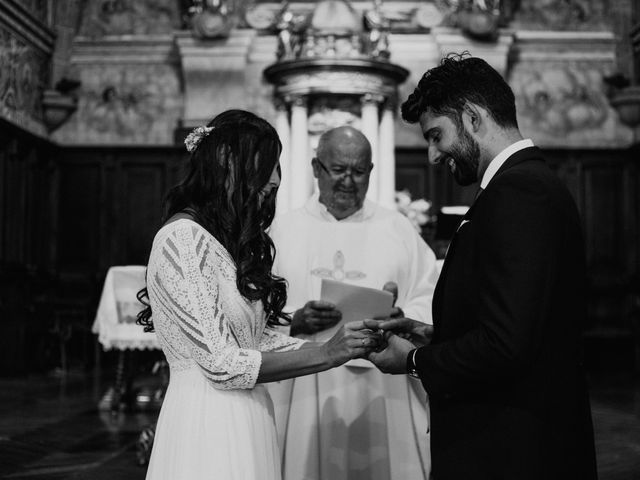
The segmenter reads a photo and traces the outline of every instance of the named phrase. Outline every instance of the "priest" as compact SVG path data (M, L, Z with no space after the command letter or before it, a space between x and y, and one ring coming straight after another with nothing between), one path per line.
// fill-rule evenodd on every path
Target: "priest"
M370 144L364 135L354 128L345 126L329 130L321 136L312 166L319 192L308 200L305 206L276 218L269 232L277 248L273 272L287 279L289 285L288 300L293 317L290 335L320 342L326 337L326 331L340 321L341 313L330 303L320 300L321 279L331 279L354 285L391 290L396 298L393 313L431 323L431 300L438 273L435 256L405 216L365 199L372 167ZM386 480L402 478L428 479L430 468L428 425L428 401L418 382L410 377L385 376L365 360L355 360L333 370L270 385L283 461L283 480Z

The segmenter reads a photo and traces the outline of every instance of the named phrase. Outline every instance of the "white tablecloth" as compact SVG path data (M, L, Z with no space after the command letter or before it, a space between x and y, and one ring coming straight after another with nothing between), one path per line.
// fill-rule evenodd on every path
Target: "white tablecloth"
M144 307L136 298L137 292L145 286L145 277L146 267L135 265L129 266L115 266L110 268L107 274L95 320L91 332L98 334L98 340L106 351L114 348L119 350L134 349L159 349L155 333L145 333L142 326L136 324L137 315Z

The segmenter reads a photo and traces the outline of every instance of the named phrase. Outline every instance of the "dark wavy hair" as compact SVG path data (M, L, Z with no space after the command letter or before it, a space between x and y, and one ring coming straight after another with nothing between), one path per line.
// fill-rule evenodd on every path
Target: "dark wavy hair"
M169 191L165 199L163 223L177 213L184 212L189 214L221 243L235 262L238 291L249 301L262 301L270 326L290 322L290 317L282 311L286 302L286 280L271 273L275 252L274 244L265 231L271 225L275 212L276 188L265 196L260 192L268 183L274 169L279 167L278 161L282 146L275 129L265 120L249 112L238 110L229 110L215 117L207 126L214 128L198 144L191 154L185 178ZM145 287L138 294L138 299L147 307L138 316L137 323L145 327L145 331L154 331L147 291Z
M429 70L424 74L415 90L401 106L402 118L409 123L417 123L422 115L428 108L436 115L444 115L450 118L458 128L462 128L461 114L467 101L486 109L496 123L503 128L517 128L515 98L512 90L500 74L481 58L469 57L468 51L461 54L450 54L443 58L440 65Z

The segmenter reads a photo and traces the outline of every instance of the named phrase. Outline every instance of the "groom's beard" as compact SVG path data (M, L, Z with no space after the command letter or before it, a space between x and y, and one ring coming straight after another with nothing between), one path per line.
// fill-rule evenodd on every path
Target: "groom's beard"
M477 182L477 173L479 164L480 150L478 142L463 128L459 132L460 139L458 143L452 147L449 156L454 160L456 168L453 174L456 181L459 185L464 186L470 185Z

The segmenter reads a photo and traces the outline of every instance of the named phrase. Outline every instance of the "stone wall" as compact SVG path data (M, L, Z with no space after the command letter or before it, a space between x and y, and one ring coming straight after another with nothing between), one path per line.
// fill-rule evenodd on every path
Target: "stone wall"
M54 136L55 141L72 145L110 144L135 145L166 145L174 143L174 131L181 126L188 128L207 121L216 114L228 108L249 109L273 121L275 117L271 88L262 77L262 70L276 60L277 41L273 31L252 29L244 20L226 38L204 40L193 37L189 30L177 30L182 21L177 2L168 0L120 1L92 0L85 7L70 56L70 70L81 82L78 112ZM628 39L615 37L619 30L629 29L621 16L630 9L630 0L601 1L595 0L521 0L514 9L511 23L501 30L495 42L472 41L456 28L433 25L428 22L448 23L441 6L451 2L387 2L385 8L392 18L391 61L408 69L412 75L399 91L401 101L411 92L425 70L437 64L441 56L452 51L464 51L485 58L505 75L517 95L519 118L523 132L543 147L566 148L625 148L633 143L633 131L619 122L607 99L603 77L624 70L625 60L619 57L630 49L621 47ZM417 129L398 120L396 124L396 141L399 148L422 148L422 139ZM263 19L280 6L276 3L259 2ZM295 3L297 9L311 9L313 4ZM364 2L353 2L356 8L369 8Z

